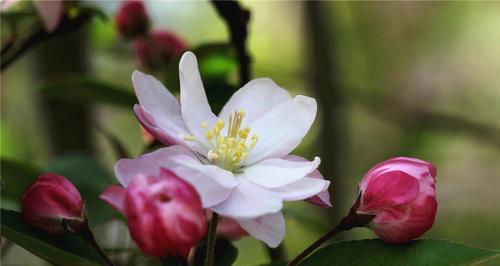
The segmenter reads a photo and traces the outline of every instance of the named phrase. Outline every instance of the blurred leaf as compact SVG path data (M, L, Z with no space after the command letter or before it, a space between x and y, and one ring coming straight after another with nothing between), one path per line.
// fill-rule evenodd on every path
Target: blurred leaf
M233 46L228 43L213 43L211 44L205 44L197 47L193 49L193 53L196 54L198 61L201 76L204 80L213 79L226 79L230 73L236 70L237 66L237 62Z
M98 265L104 265L104 263L90 245L77 236L69 233L65 233L58 235L48 235L26 224L22 218L21 214L17 212L1 209L1 235L43 259L56 265L73 265L77 266Z
M318 250L303 261L299 266L308 266L327 265L334 264L338 266L347 265L355 265L360 266L367 265L374 266L379 265L388 266L395 265L415 266L430 265L434 266L461 265L468 265L493 258L500 255L500 251L490 250L470 247L455 243L443 240L418 240L403 244L394 245L386 243L379 239L370 239L368 240L345 241L332 244Z
M3 158L0 160L1 168L1 178L2 182L1 193L2 201L7 198L15 201L20 202L22 196L27 187L32 183L41 172L40 170L28 164L21 162Z
M87 216L91 225L95 225L106 221L113 217L114 213L111 208L110 208L99 199L99 195L105 188L113 183L114 178L95 160L89 157L81 155L73 155L58 158L50 162L44 169L45 172L52 172L64 176L76 186L86 201Z
M137 101L133 92L127 88L123 88L106 82L86 77L69 77L67 78L51 80L41 87L41 92L52 98L58 99L69 102L85 104L94 103L108 104L127 108L131 108Z
M238 251L236 247L228 240L224 238L217 238L215 248L214 261L213 265L222 266L229 266L233 264L237 257ZM193 263L194 266L203 266L204 264L206 253L206 242L199 247L196 251Z
M263 264L258 265L260 266L286 266L287 264L287 262L272 262L271 263Z

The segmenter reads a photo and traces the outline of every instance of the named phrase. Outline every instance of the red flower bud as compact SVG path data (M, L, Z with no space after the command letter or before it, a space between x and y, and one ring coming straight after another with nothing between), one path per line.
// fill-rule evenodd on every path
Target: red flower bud
M154 31L149 34L136 39L134 42L135 57L138 64L143 68L153 70L158 70L167 65L174 56L180 55L188 48L182 39L170 32L166 31Z
M142 35L145 35L149 29L149 20L143 1L139 0L127 0L122 2L122 3L116 14L115 21L118 31L123 37L131 39L135 38Z
M406 242L419 237L433 226L437 209L435 186L436 169L431 163L417 159L404 157L390 159L371 168L363 178L360 185L360 200L357 214L375 215L368 225L380 238L387 242L394 243Z
M47 173L40 176L25 192L22 199L22 213L26 222L49 233L56 233L63 231L62 219L70 220L85 221L83 202L80 194L73 184L61 176L50 173Z
M116 209L124 213L127 220L131 236L145 254L156 257L171 256L187 256L191 248L197 244L205 235L207 229L206 220L199 195L193 187L170 171L162 168L159 177L140 175L135 176L127 188L112 185L101 194L102 199Z

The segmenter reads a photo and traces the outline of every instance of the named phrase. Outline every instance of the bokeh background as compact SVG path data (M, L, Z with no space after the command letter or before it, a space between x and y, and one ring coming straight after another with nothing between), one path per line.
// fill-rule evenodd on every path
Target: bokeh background
M323 209L304 203L287 204L284 211L287 221L287 234L283 246L289 258L296 254L338 221L340 215L346 213L356 195L357 183L371 166L390 157L402 155L417 157L434 163L437 167L438 216L435 225L424 237L440 238L486 248L500 250L500 2L458 2L273 2L241 1L242 6L250 11L248 46L251 62L252 77L269 77L292 93L310 95L319 101L319 114L311 131L295 153L310 158L319 154L322 158L321 170L331 181L332 209ZM80 4L98 7L109 16L108 20L94 19L78 32L55 38L32 49L1 73L1 142L2 178L11 165L71 173L86 180L77 186L81 189L91 185L100 189L115 181L112 175L113 164L120 156L116 152L116 142L120 143L129 155L134 157L143 153L145 142L131 108L112 95L95 100L81 91L90 86L99 89L105 84L128 94L132 92L130 76L139 67L134 59L132 43L119 38L112 19L120 1L84 1ZM213 43L229 43L228 29L209 1L175 2L153 1L146 3L154 28L170 30L192 47ZM122 220L100 217L94 225L104 246L135 249ZM267 249L253 238L244 238L236 242L240 254L236 265L256 265L268 261ZM13 244L2 256L2 265L44 265L43 261ZM338 239L370 238L375 236L367 229L356 229L340 235ZM18 209L20 204L3 190L2 208ZM88 83L61 84L56 82L68 77L84 78ZM113 211L93 198L90 202L113 217ZM227 82L236 85L237 71L227 66L230 71ZM135 258L122 258L136 264L149 262L136 253ZM2 45L6 42L10 31L2 24ZM178 75L175 67L154 75ZM483 265L500 264L499 259Z

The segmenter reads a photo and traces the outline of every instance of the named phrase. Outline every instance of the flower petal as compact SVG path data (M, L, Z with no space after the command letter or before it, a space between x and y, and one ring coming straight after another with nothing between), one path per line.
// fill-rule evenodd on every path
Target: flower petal
M135 71L132 75L132 82L141 108L133 107L137 117L143 126L160 141L166 145L177 144L184 144L184 140L179 137L181 133L186 133L187 129L182 118L180 106L177 100L160 82L150 75L146 75L139 71Z
M305 201L323 208L328 208L332 206L330 200L330 194L328 190L328 186L326 186L325 189L316 195L305 200ZM322 175L318 169L315 170L306 176L308 177L324 180L326 179L322 176ZM283 158L283 159L293 161L307 161L306 159L299 156L293 155L288 155Z
M329 181L313 178L306 177L301 179L300 180L282 187L271 189L276 192L281 196L284 201L294 201L307 199L316 195L323 191L327 190L330 183Z
M63 0L57 0L47 1L35 0L33 2L43 22L45 30L48 32L53 32L58 26L63 14L64 5Z
M159 149L151 153L145 154L134 159L121 159L116 163L114 168L115 174L120 182L124 187L127 187L134 176L138 174L142 174L146 175L157 176L160 174L160 167L170 168L166 158L177 155L182 154L186 154L192 156L194 155L190 150L185 147L178 145L168 147Z
M211 208L212 210L221 215L236 219L250 219L279 211L283 206L281 198L278 193L276 193L253 184L242 177L236 177L239 182L238 186L233 191L229 197L221 203Z
M102 192L98 197L116 210L123 213L125 209L124 207L124 203L126 191L126 189L119 185L111 185Z
M244 168L244 174L245 178L253 183L266 188L276 188L284 186L300 180L313 171L320 165L320 157L316 157L312 162L306 161L297 162L275 158L265 160L251 166Z
M200 195L204 208L215 205L229 197L233 188L237 185L237 181L233 178L231 173L218 168L210 165L203 165L195 158L193 153L185 147L178 145L160 149L154 152L143 155L135 159L120 159L115 166L115 173L121 184L126 187L135 175L140 174L155 176L159 175L161 167L167 168L192 185ZM186 162L179 163L182 159Z
M420 186L419 181L414 177L402 171L392 171L380 175L374 178L362 193L361 198L361 205L358 210L361 213L372 214L379 210L387 209L391 209L391 207L404 205L414 201L419 194Z
M270 158L280 158L287 155L299 145L302 139L306 134L311 126L315 118L317 109L316 101L312 98L300 95L279 105L274 108L250 125L252 132L258 135L258 141L254 149L250 152L246 163L248 165Z
M280 244L284 238L285 234L285 221L282 213L279 212L274 213L262 216L255 219L247 220L238 220L238 221L242 228L255 238L260 240L266 243L269 247L274 248Z
M179 155L168 158L168 162L169 161L178 168L182 168L189 169L192 176L193 182L197 181L195 176L203 176L203 178L209 178L215 181L224 187L229 188L233 188L237 186L238 182L232 173L217 166L209 164L203 164L197 159L193 157L186 154L181 154Z
M248 124L251 123L259 118L279 104L291 99L291 95L284 89L280 87L269 78L259 78L251 81L246 84L240 89L236 91L225 105L220 113L219 117L225 121L228 121L230 113L243 109L246 114L244 123Z
M208 151L209 144L208 143L204 136L204 131L200 126L202 122L207 122L209 128L212 128L217 120L217 117L213 113L208 102L200 75L198 68L197 60L195 56L192 52L186 52L182 57L179 64L180 90L180 99L182 112L182 116L189 131L199 141L207 147L207 151L198 151L204 154Z

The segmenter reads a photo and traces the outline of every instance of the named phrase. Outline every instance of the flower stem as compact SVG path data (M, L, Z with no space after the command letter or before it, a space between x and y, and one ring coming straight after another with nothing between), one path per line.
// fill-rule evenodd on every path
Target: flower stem
M97 242L89 226L86 217L84 221L78 220L64 220L65 226L72 232L83 238L86 242L90 244L93 248L103 260L107 266L114 266L113 262L109 258Z
M358 199L355 203L351 208L348 215L343 218L338 224L325 234L313 243L298 255L290 262L289 262L288 266L294 266L298 264L302 260L328 240L333 237L337 234L342 231L346 231L356 227L364 226L372 220L374 216L370 215L357 214L357 209L359 205L359 195Z
M213 264L214 251L215 249L216 233L219 216L217 213L213 212L211 220L209 226L209 228L207 240L207 248L205 260L205 266L212 266Z

